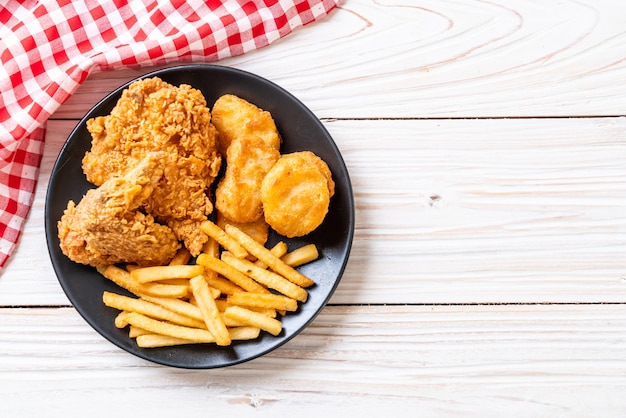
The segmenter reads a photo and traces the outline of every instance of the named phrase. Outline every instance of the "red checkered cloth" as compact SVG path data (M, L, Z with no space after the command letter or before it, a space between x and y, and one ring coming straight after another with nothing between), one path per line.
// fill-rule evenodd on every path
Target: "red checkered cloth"
M78 87L91 72L122 67L150 66L181 61L213 61L241 54L268 45L299 27L324 17L339 4L342 0L208 0L113 0L109 1L89 0L75 1L67 0L7 1L5 6L0 7L0 268L4 267L18 240L32 202L42 155L46 120Z

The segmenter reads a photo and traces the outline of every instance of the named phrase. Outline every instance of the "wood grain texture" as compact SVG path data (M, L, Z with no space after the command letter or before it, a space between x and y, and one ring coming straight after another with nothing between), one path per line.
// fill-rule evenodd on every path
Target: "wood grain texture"
M160 416L182 410L188 415L203 411L230 416L285 416L296 413L304 417L351 412L368 418L381 413L431 416L476 414L518 416L592 416L602 411L623 411L626 406L626 314L624 305L565 306L509 306L329 307L299 336L267 356L230 368L205 371L192 371L160 367L128 355L97 335L72 309L4 310L0 328L0 396L3 400L3 414L10 416L36 416L44 410L52 416L81 416L89 404L91 416L125 415L141 405L144 412Z
M456 1L425 0L375 1L348 0L325 20L298 30L269 47L242 56L219 61L220 65L234 66L266 77L292 92L322 118L562 116L598 115L613 116L626 114L626 29L620 0L581 0L553 1L534 0ZM100 98L129 79L144 73L149 69L137 69L94 74L54 116L61 118L79 118Z
M626 118L577 119L472 120L330 121L324 122L341 150L350 173L356 201L356 233L348 268L331 304L404 303L603 302L626 302L626 164ZM51 121L35 202L20 247L0 281L0 305L67 304L50 266L44 239L43 210L47 181L54 159L75 121Z
M269 355L228 369L193 371L156 366L127 354L103 339L71 308L51 268L44 237L44 201L50 170L67 135L89 108L115 88L156 68L123 69L93 74L48 122L44 156L33 206L18 248L0 277L0 416L122 417L143 407L142 416L216 415L246 417L341 416L514 416L569 417L623 416L626 412L626 123L626 28L622 2L615 0L469 0L347 0L325 20L299 29L269 47L217 63L257 73L289 90L320 117L340 148L351 176L356 202L356 233L349 264L331 302L303 333Z

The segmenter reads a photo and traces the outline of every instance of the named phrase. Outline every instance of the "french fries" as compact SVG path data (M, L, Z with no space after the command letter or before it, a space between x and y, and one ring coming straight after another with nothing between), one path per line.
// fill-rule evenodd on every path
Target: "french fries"
M256 312L237 306L232 306L227 308L224 314L227 318L239 321L264 330L276 336L282 331L282 324L279 320L268 317L260 313Z
M314 282L293 268L318 258L319 254L315 245L307 245L289 252L286 243L280 242L271 249L267 249L243 232L229 225L224 230L211 222L204 222L200 228L211 238L202 252L193 261L188 252L182 249L168 265L149 267L128 266L124 267L109 266L98 269L103 276L132 293L134 297L104 291L102 300L106 306L119 311L115 319L115 327L128 328L130 337L143 349L191 344L214 344L225 347L236 341L256 339L262 331L278 336L282 331L281 317L297 311L300 303L305 303L308 298L307 288Z
M238 286L246 290L246 291L264 293L268 291L264 287L250 277L228 264L219 259L201 253L197 258L196 263L201 265L226 277Z
M316 246L313 244L308 244L283 255L281 259L283 262L292 267L297 267L315 260L319 258L319 253Z
M237 292L227 297L227 302L233 305L252 307L258 307L269 308L279 310L292 311L296 311L298 307L296 300L285 296L273 294L258 294L246 292Z
M198 275L203 274L204 270L202 266L194 265L169 265L167 266L159 266L136 268L131 271L131 277L140 283L144 283L160 281L172 279L189 279Z
M213 297L210 292L208 285L202 275L198 275L190 280L191 289L199 307L208 330L215 338L217 344L223 346L230 345L231 339L227 329L221 318Z
M237 258L228 252L224 252L221 257L225 262L242 272L245 272L258 282L287 296L302 302L307 300L308 294L305 289L290 281L280 275L268 270L256 266L248 260Z
M205 221L200 225L200 229L216 241L223 247L237 256L237 257L244 258L249 254L247 252L241 244L230 236L223 230L214 223L210 221Z
M250 237L234 226L227 224L225 228L226 233L236 239L248 252L264 262L273 270L283 276L288 280L302 287L308 287L314 284L314 282L287 264L279 258L273 255L270 250L255 241Z

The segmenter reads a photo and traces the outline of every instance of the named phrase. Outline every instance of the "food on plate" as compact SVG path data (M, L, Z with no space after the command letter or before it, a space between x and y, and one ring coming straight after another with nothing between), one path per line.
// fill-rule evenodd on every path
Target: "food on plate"
M265 221L264 217L261 217L257 220L253 222L236 222L226 218L220 211L216 211L216 224L222 229L224 229L226 224L230 224L240 229L257 241L262 244L266 243L269 237L269 225Z
M62 252L75 262L97 267L117 263L135 263L139 265L156 265L168 263L180 248L180 244L172 230L167 226L157 223L153 217L144 213L140 209L151 196L163 177L163 171L159 165L164 153L150 153L141 162L122 177L108 179L98 188L89 190L77 205L71 200L58 223L58 233Z
M230 345L231 341L229 333L223 320L220 315L219 311L213 297L210 292L209 287L202 275L198 275L190 280L190 285L194 296L208 330L215 337L217 345L225 346Z
M240 306L233 306L226 308L224 315L228 318L233 319L264 330L275 336L279 335L282 329L282 323L276 319L268 317L262 314Z
M287 237L303 236L317 228L325 217L335 187L330 170L324 161L310 151L280 155L281 139L271 114L239 97L228 94L220 97L210 112L202 93L186 84L176 87L154 77L135 82L126 89L109 115L88 120L87 127L92 136L91 148L82 159L83 172L96 188L89 191L77 205L71 200L58 225L62 251L73 261L94 266L103 276L135 296L131 297L110 292L103 292L103 304L118 311L114 326L129 329L129 336L144 348L203 343L227 346L238 340L255 339L264 331L277 336L282 330L281 317L297 310L308 298L307 288L316 283L294 268L319 258L317 247L313 243L290 251L287 243L281 241L266 249L270 228ZM215 188L214 203L210 190L220 172L224 156L225 172Z
M314 284L314 282L284 262L278 257L274 255L271 251L260 244L242 231L231 225L226 225L225 231L234 238L250 253L262 261L271 269L277 273L282 275L288 280L302 287L308 287Z
M213 239L223 247L237 256L242 258L248 255L247 251L234 239L229 235L221 228L217 225L211 221L205 221L199 226L207 235Z
M273 118L270 112L262 109L244 99L232 94L225 94L218 98L214 104L212 110L212 121L218 132L219 147L222 155L226 155L226 150L235 138L250 137L259 137L267 144L278 150L281 144L281 138Z
M201 91L184 84L177 87L163 81L156 76L132 83L123 93L109 115L92 118L86 123L92 138L91 148L83 158L83 169L89 181L98 186L111 178L122 176L134 167L150 152L163 151L163 158L159 161L164 173L145 205L145 210L159 221L168 225L194 256L198 254L207 238L197 227L214 210L209 194L209 187L218 175L221 165L221 156L218 150L217 132L211 121L211 113Z
M225 261L203 252L190 265L168 265L153 267L128 266L124 269L113 265L99 268L105 277L133 293L133 297L105 291L102 297L104 305L119 311L114 322L117 328L129 328L129 337L134 338L139 347L152 348L188 344L211 343L228 347L233 341L256 339L262 330L276 336L283 330L280 316L297 311L300 302L304 303L307 298L307 291L280 274L255 265L245 258L238 258L228 251L223 251L220 255ZM250 247L255 253L262 254L253 247L260 245L253 238L229 225L224 233L244 247ZM262 257L268 264L277 266L277 261L286 251L286 243L279 243ZM181 287L185 290L169 296L155 294L158 286L171 288ZM187 280L187 285L169 285L168 283L183 279ZM215 273L218 281L214 282L210 273ZM220 288L213 287L212 283L219 283ZM299 252L297 248L287 254ZM308 254L312 250L302 250Z
M319 253L316 246L313 244L307 244L281 256L281 260L287 264L292 267L296 267L310 262L315 260L319 257Z
M220 181L215 192L215 203L219 218L224 218L247 230L246 223L254 223L249 228L261 234L257 237L261 243L266 223L261 221L263 213L260 191L261 181L280 157L281 139L274 121L270 113L239 97L231 94L227 94L218 98L212 109L213 121L217 131L220 150L225 157L226 168L224 176Z
M140 283L146 283L158 281L180 279L190 279L198 275L203 274L204 270L201 266L189 265L169 265L165 266L156 266L141 268L135 268L131 270L131 277Z
M241 223L255 222L263 216L263 205L261 199L261 184L264 178L280 157L280 152L259 137L251 136L237 138L231 142L226 152L226 168L224 176L220 181L215 192L215 205L218 211L227 219Z
M261 195L265 220L275 231L289 238L304 236L316 229L323 221L328 211L331 197L334 193L334 183L327 165L324 161L311 152L304 151L282 155L263 180L261 188Z

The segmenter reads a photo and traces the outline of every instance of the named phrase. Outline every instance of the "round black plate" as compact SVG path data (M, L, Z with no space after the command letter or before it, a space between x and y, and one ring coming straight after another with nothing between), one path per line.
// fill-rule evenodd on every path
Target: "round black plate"
M210 108L218 97L227 93L234 94L272 113L283 140L281 153L310 150L326 161L336 183L336 194L332 197L329 212L323 224L308 236L297 239L286 239L275 234L270 236L269 245L283 239L293 248L311 242L318 246L321 255L318 260L300 268L301 272L317 282L309 290L309 298L297 312L288 314L283 318L283 331L277 337L264 333L255 341L235 342L229 348L206 344L149 349L139 348L133 339L129 339L127 329L116 329L114 319L118 311L104 306L102 296L104 290L129 294L103 277L92 268L72 262L60 251L57 224L69 200L79 201L88 189L95 187L87 182L81 168L82 158L91 145L91 138L86 128L86 120L110 113L122 92L132 81L116 89L90 110L72 132L61 151L53 168L47 192L45 212L45 228L49 252L55 272L66 295L83 318L98 332L115 345L139 357L156 363L175 367L201 369L224 367L253 359L274 350L298 334L316 317L335 291L347 263L354 233L354 203L350 179L340 152L330 135L315 115L295 97L277 85L251 73L227 67L200 64L179 66L155 71L140 78L156 76L174 85L188 84L202 91Z

